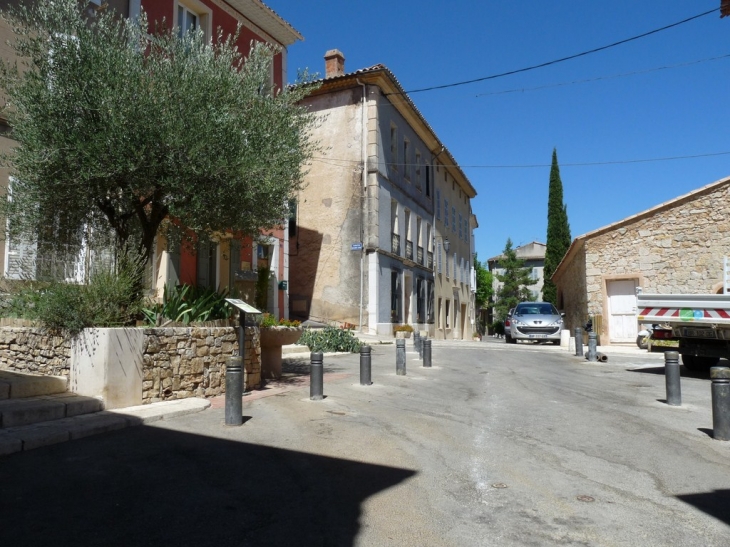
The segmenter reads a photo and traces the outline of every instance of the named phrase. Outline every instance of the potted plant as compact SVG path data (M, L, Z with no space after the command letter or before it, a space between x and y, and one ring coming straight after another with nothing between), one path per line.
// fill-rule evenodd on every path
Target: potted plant
M410 338L414 330L411 325L406 324L404 325L393 325L393 331L396 338Z
M284 319L277 320L273 315L266 313L262 317L260 325L261 364L262 378L269 379L277 379L281 377L282 355L282 346L296 343L302 335L303 330L299 321L295 321Z

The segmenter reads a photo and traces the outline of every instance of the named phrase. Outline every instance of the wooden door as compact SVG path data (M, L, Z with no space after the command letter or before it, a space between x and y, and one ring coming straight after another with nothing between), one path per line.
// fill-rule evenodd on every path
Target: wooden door
M635 342L637 334L636 305L636 288L638 284L638 279L625 279L607 281L607 292L609 324L608 334L610 343L631 343Z

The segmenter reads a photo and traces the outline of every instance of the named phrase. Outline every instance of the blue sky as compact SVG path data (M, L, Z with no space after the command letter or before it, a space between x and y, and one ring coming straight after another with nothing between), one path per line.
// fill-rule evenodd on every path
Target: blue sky
M718 11L676 27L593 54L535 70L468 85L411 94L413 100L479 192L472 204L480 225L474 243L481 261L500 253L509 237L516 246L535 240L545 242L550 161L553 148L557 149L569 221L573 238L642 211L730 175L730 17L720 19ZM324 52L335 47L345 54L347 72L380 63L392 70L406 90L453 83L519 69L594 49L666 26L719 7L721 0L616 0L609 2L524 0L520 2L499 0L437 2L412 0L355 2L346 0L267 0L267 4L303 34L305 40L289 47L289 81L295 80L299 68L324 73ZM656 161L636 161L688 156L702 157Z

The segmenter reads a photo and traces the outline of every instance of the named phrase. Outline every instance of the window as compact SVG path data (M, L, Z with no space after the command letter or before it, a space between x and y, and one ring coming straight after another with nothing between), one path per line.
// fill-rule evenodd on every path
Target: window
M431 193L430 192L430 166L426 164L425 169L425 181L426 197L430 197Z
M416 184L419 189L421 188L421 172L422 174L421 167L421 155L420 151L416 151L415 170L415 180Z
M444 222L447 227L448 227L449 223L449 209L448 200L444 199Z
M397 139L398 135L397 127L395 125L391 125L390 132L390 145L391 165L393 169L397 170L398 160L398 143Z
M409 160L410 144L409 140L406 138L403 145L403 157L402 161L403 165L403 173L405 178L410 181L411 177L411 172Z
M398 271L391 271L391 323L400 323L401 306L400 301L401 296L400 293L400 276Z
M229 290L233 290L235 286L236 274L240 269L241 265L241 240L230 240L229 245Z
M442 243L438 241L437 248L437 263L438 273L440 274L442 271L442 258L441 247Z
M176 0L175 19L174 23L178 30L178 35L181 37L190 31L202 30L206 39L210 40L211 36L211 10L199 0Z
M441 205L440 190L436 189L436 217L439 221L441 218Z
M213 242L202 241L198 243L197 258L197 270L196 285L203 288L217 288L217 244Z
M463 214L459 213L458 230L458 237L460 241L463 237L463 220L462 215Z
M445 302L445 328L448 329L451 327L450 316L450 301L448 298Z
M452 206L452 231L455 232L456 232L456 215L455 208L456 207Z
M297 232L297 201L294 199L290 199L288 207L289 211L288 222L288 233L290 237L296 236Z

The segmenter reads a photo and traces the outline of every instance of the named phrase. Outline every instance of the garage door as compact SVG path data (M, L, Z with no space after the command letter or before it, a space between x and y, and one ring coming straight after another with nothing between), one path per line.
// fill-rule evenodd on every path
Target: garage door
M633 343L637 335L636 304L636 289L639 280L633 279L626 280L615 280L607 282L609 325L609 340L613 343Z

